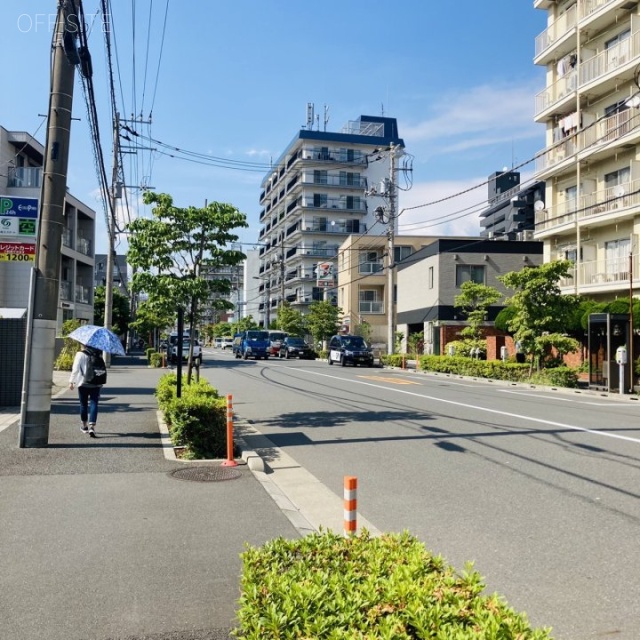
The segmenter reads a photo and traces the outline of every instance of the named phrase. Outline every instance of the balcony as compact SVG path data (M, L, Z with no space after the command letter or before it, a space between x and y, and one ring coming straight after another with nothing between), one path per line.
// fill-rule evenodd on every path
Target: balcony
M60 299L67 301L72 301L72 297L71 293L72 287L72 283L69 281L65 281L61 280L59 284L60 288Z
M336 246L316 247L304 247L300 249L299 254L303 256L323 257L326 258L333 257L337 256L339 246L335 245Z
M316 185L337 187L361 189L365 190L367 186L367 182L366 177L349 175L327 175L320 177L314 176L310 174L305 174L303 180L303 184L308 185Z
M343 234L366 233L367 228L366 224L359 223L358 219L340 223L333 221L325 223L303 223L302 229L306 232L312 232L334 234Z
M363 262L359 264L358 269L358 274L373 274L378 273L383 271L384 267L383 263L380 259L380 261L370 262Z
M75 302L85 304L90 304L90 287L85 287L81 285L75 285Z
M575 276L579 276L577 285L580 292L590 292L622 290L628 291L629 285L629 256L619 258L601 259L583 262L573 267L572 274L567 278L562 279L559 283L560 289L576 289ZM636 275L639 262L637 253L632 256L632 272ZM634 277L634 281L638 281L638 277Z
M574 31L577 24L577 7L575 4L567 11L563 13L546 29L535 38L535 49L534 62L537 64L548 64L551 55L557 59L575 49L575 42L566 36ZM565 38L568 40L563 48L558 48L561 47Z
M39 188L41 185L41 181L42 167L9 167L8 172L8 188Z
M359 303L359 312L365 314L384 314L384 303L381 301L364 301L360 300Z
M578 72L574 70L561 77L536 95L535 102L535 109L534 118L539 122L545 117L549 115L552 110L560 108L571 103L575 98L575 94L578 84Z
M633 66L637 64L640 53L640 30L627 39L610 48L605 50L582 62L579 66L579 86L581 90L594 85L602 83L606 80L601 89L603 93L627 80L632 80L634 76Z
M91 250L92 245L91 241L87 239L82 237L78 237L77 244L77 251L85 255L90 256L92 255Z
M552 146L542 151L536 156L535 167L536 177L553 167L556 167L562 163L573 158L578 149L577 146L576 137L573 135L568 137L563 141Z
M302 152L302 159L307 160L311 160L323 162L353 163L355 165L362 165L366 164L366 158L364 153L358 150L350 149L332 149L325 147L305 147Z
M341 211L349 211L359 213L366 213L367 210L365 200L354 196L342 196L344 197L322 198L306 197L302 199L302 207L306 208L325 209L329 209Z

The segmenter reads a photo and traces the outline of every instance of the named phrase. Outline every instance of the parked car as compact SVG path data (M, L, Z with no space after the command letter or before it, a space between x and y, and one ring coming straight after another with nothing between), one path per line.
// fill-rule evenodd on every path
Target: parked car
M269 354L270 344L268 331L264 330L247 330L234 339L234 352L236 359L241 357L246 360L251 357L257 359L263 358L268 360Z
M227 336L222 338L221 348L224 350L228 349L232 349L233 345L233 337L229 336Z
M292 357L297 357L301 359L316 359L316 352L300 337L288 336L282 342L278 353L278 357L288 359Z
M329 343L328 362L330 366L335 362L345 366L350 363L355 366L361 364L371 367L374 363L373 353L365 341L361 336L351 335L337 335L332 337Z
M195 340L193 347L193 364L196 366L200 366L202 359L202 352L200 344L198 340ZM188 358L190 345L190 339L186 338L183 338L182 351L182 360L187 362ZM169 359L170 363L176 364L178 360L178 346L176 342L171 348Z
M286 332L273 330L268 331L270 343L270 347L269 351L270 355L278 356L280 351L281 344L288 334Z
M222 348L222 343L223 339L219 337L215 338L214 339L213 344L214 348Z

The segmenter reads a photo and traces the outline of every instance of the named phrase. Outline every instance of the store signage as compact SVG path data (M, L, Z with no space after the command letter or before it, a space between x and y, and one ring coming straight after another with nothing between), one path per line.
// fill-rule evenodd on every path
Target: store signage
M0 216L5 217L11 217L37 219L38 215L38 198L25 198L9 196L0 196Z
M7 217L0 217L0 235L6 235L35 238L37 221L34 219L30 219Z
M317 264L316 269L317 287L334 287L335 283L334 266L333 262L322 262Z
M25 262L31 262L35 261L36 245L31 243L9 242L0 241L0 261Z

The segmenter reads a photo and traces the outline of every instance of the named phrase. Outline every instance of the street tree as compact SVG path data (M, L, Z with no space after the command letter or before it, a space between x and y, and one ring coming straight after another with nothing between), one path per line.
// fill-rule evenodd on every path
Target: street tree
M322 342L324 349L324 344L328 338L335 334L339 325L339 321L343 314L342 308L333 305L330 301L315 301L310 304L308 313L305 318L307 328L313 337L315 342Z
M134 291L145 291L151 300L158 299L172 304L174 309L182 308L186 310L191 336L189 353L188 378L190 382L192 368L194 335L200 304L211 299L212 308L224 310L233 308L233 304L221 297L231 292L231 281L226 278L206 278L208 272L239 264L246 257L241 251L227 247L240 239L234 230L248 226L245 215L232 205L218 202L207 203L204 207L175 207L171 194L147 192L143 196L145 204L152 205L152 218L138 218L128 225L129 237L128 263L134 268L133 285Z
M277 310L277 329L287 333L293 336L302 336L305 331L305 322L304 317L300 311L292 308L288 302L284 302Z
M559 285L559 280L569 275L572 265L572 261L560 260L533 267L528 267L497 277L508 288L515 290L515 294L506 301L513 309L513 315L506 320L508 328L524 353L529 356L531 373L536 362L539 368L546 353L553 347L562 354L579 350L579 344L575 339L566 337L566 325L579 303L579 299L576 295L562 294Z
M139 336L146 336L147 340L150 344L155 344L153 338L161 334L161 332L172 326L175 318L175 306L170 305L165 301L161 299L150 299L139 302L135 315L135 319L130 323L130 328L136 331Z
M113 290L112 313L112 330L118 335L124 335L128 330L131 318L129 299L116 289ZM94 294L94 325L104 326L104 314L106 289L104 285L96 287Z
M460 288L460 294L455 297L454 303L466 316L467 324L460 332L461 337L468 342L470 348L482 348L487 346L482 338L482 326L485 321L489 307L503 298L503 294L494 287L471 281L465 281Z

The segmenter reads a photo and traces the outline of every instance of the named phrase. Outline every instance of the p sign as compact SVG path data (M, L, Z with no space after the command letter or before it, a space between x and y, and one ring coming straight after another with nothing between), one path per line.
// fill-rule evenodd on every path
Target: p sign
M0 216L9 217L7 216L33 219L37 219L38 215L38 198L28 198L4 196L0 196Z

